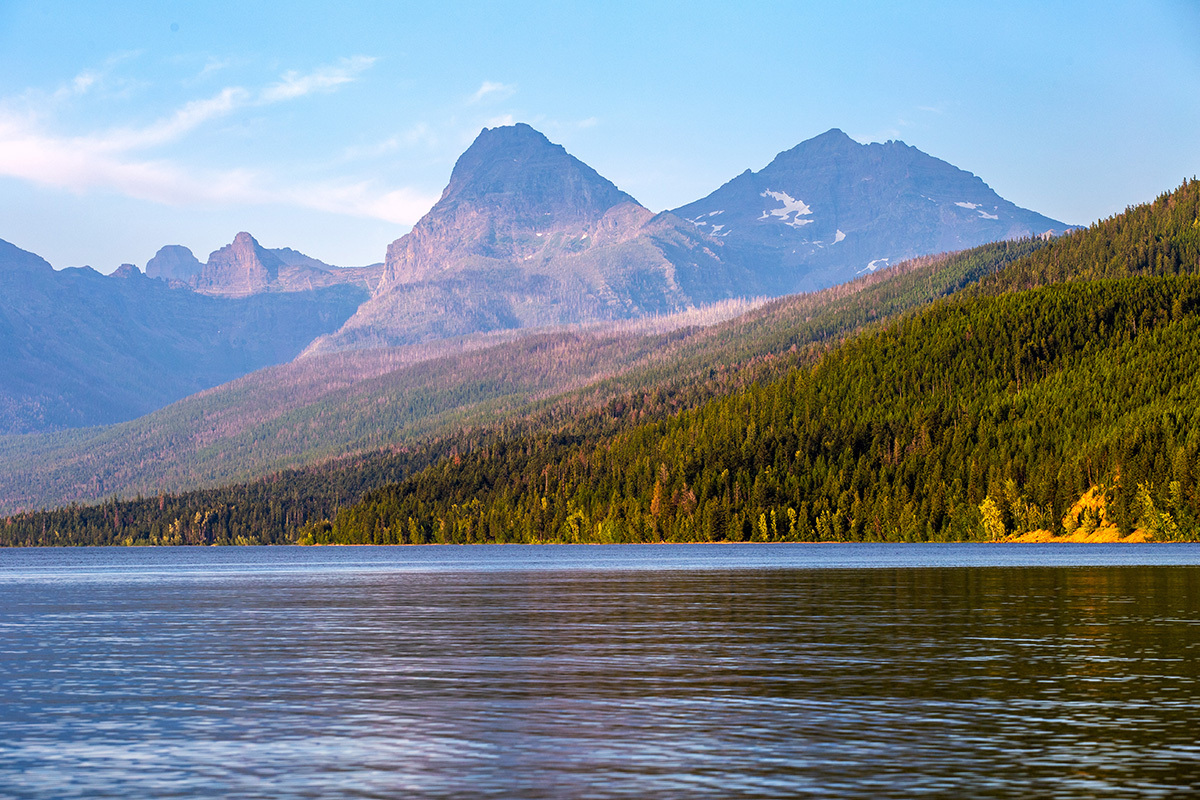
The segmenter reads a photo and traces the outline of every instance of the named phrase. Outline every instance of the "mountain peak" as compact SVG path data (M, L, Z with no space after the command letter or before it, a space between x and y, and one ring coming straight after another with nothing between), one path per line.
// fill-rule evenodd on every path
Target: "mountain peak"
M836 127L819 135L803 141L791 148L778 154L771 164L845 156L867 147L859 143Z
M123 263L114 271L110 273L109 277L128 280L131 279L137 279L143 277L142 273L135 265L128 263Z
M458 160L440 200L412 231L389 246L385 282L410 282L452 270L474 258L524 261L550 240L542 238L559 232L579 237L601 222L609 211L625 203L640 207L631 196L527 124L522 123L483 130Z
M210 254L207 263L196 278L195 285L198 290L213 293L236 295L250 294L265 290L278 276L280 268L286 264L275 254L264 248L247 231L237 233L232 243Z
M780 153L761 171L743 173L705 198L674 210L703 232L720 238L727 253L760 271L771 293L780 293L821 288L917 255L963 249L992 241L1025 237L1064 225L1003 200L978 177L899 141L863 145L835 127Z
M514 223L536 225L546 217L592 222L598 219L610 208L623 202L637 202L602 176L527 124L519 123L515 125L484 129L456 163L439 206L466 204L488 211L494 217L511 218Z
M179 245L166 245L158 250L156 254L145 264L145 274L151 278L159 278L170 281L175 280L186 283L200 273L203 269L203 264L196 259L193 253L189 248Z
M11 273L34 274L38 273L50 274L54 271L52 266L40 256L22 249L0 238L0 279Z

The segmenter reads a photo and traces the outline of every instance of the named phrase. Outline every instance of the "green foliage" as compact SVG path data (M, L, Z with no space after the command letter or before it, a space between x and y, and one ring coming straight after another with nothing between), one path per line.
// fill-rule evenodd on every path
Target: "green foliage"
M948 540L989 538L1041 528L1057 529L1071 502L1098 481L1144 484L1126 527L1141 521L1166 539L1181 536L1171 516L1149 510L1150 486L1178 482L1170 494L1185 513L1195 516L1197 475L1183 464L1194 464L1200 423L1200 278L1171 276L1062 284L1025 292L945 303L830 352L812 370L799 368L771 384L757 384L679 414L606 437L543 435L520 436L433 466L408 480L372 492L331 519L324 539L337 542L402 542L411 521L436 542L540 541L849 540ZM1170 312L1177 302L1185 311L1178 320Z
M357 475L358 465L342 466L339 480L354 487L354 502L328 503L329 472L300 472L270 483L225 489L230 514L257 503L259 528L223 529L222 536L311 543L762 541L913 541L983 539L1042 527L1059 532L1070 505L1093 485L1105 486L1108 514L1125 533L1144 525L1156 538L1194 538L1200 507L1200 270L1193 239L1200 186L1190 181L1174 194L1041 248L1029 242L981 249L824 295L783 300L705 333L682 332L669 357L550 403L534 414L412 449L391 483ZM80 523L61 511L27 515L5 522L7 542L81 542ZM136 533L110 541L175 541L165 519L204 529L208 506L198 502L172 517L143 500ZM70 512L120 529L130 508L113 503ZM310 495L325 498L307 513L291 515L281 497L306 481ZM1077 521L1084 530L1101 522L1091 507Z
M636 327L536 334L482 348L477 341L308 357L252 375L185 400L140 419L110 427L65 431L37 437L0 437L0 512L168 491L173 493L251 479L332 457L424 443L455 435L456 430L507 426L533 430L572 421L613 400L640 404L641 415L678 411L753 382L778 376L853 332L954 291L1041 246L1041 242L1005 242L947 256L918 259L825 291L778 300L722 324L658 331L654 321ZM705 321L703 311L685 318Z

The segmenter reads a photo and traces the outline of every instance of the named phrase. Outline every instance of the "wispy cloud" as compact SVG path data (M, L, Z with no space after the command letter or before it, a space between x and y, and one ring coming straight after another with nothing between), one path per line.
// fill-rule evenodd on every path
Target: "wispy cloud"
M375 59L356 57L304 74L287 72L281 81L258 92L241 87L228 87L213 96L186 103L167 116L141 127L125 127L79 135L62 135L47 131L35 114L18 115L0 106L0 175L75 192L108 191L143 200L178 206L213 204L280 204L412 225L438 199L410 189L383 188L370 181L307 183L284 180L258 170L207 170L148 155L148 151L177 141L209 122L248 107L263 106L295 99L315 92L330 91L356 79ZM97 78L84 71L71 84L79 94L89 90ZM423 136L428 132L419 127L407 135Z
M113 74L116 67L123 62L136 58L141 53L134 51L116 53L104 60L99 66L85 69L81 71L51 94L49 98L55 101L66 101L104 89L111 90L115 88L119 90L128 87L129 81L114 79ZM26 98L44 98L48 96L32 90L26 93Z
M507 98L515 93L516 89L515 85L510 85L497 82L488 81L484 81L476 92L470 97L468 102L472 104L478 103L487 98L495 100Z
M280 204L354 216L378 219L401 225L412 225L438 198L409 189L386 189L371 182L288 182L256 170L231 170L209 171L185 168L166 160L145 159L108 149L102 140L51 137L21 128L10 120L0 119L0 174L79 193L95 190L110 191L134 198L176 206L237 204Z
M224 59L219 59L210 57L205 65L195 77L192 81L198 81L203 80L216 73L225 70L234 64L233 60L228 58Z
M363 55L341 60L338 64L321 67L307 74L303 74L293 71L284 74L281 81L267 88L261 93L260 100L264 103L273 103L298 98L318 91L327 91L356 80L358 75L370 67L377 59Z
M409 149L421 146L436 146L439 138L427 124L422 122L417 124L398 134L371 144L349 146L342 151L339 161L348 161L376 158L404 149Z
M140 128L129 128L117 129L97 136L87 137L98 149L112 151L127 151L167 144L175 141L199 127L209 120L227 115L246 103L250 95L246 90L239 87L229 87L212 97L187 103L170 116Z

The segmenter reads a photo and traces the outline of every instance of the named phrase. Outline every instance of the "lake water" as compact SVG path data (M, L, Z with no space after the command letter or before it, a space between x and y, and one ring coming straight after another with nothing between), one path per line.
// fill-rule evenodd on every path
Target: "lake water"
M713 545L705 546L340 548L0 549L0 796L16 798L185 797L291 798L304 797L734 798L739 797L1179 797L1200 789L1200 547L1191 545Z

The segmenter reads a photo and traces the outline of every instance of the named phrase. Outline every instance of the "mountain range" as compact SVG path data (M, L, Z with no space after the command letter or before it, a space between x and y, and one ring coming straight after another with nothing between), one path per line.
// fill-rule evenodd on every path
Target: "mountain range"
M990 244L954 254L916 259L814 294L793 295L753 308L725 322L648 335L544 334L396 369L292 413L242 439L241 445L284 453L288 442L341 441L341 455L296 469L258 469L254 480L207 479L192 468L187 492L113 490L104 502L16 514L0 522L0 544L69 544L400 543L748 541L1196 540L1200 527L1200 184L1193 180L1151 202L1062 237ZM0 438L1 502L29 509L28 487L43 479L46 498L70 476L86 479L97 468L143 469L144 455L167 451L185 471L193 455L177 445L208 411L193 398L172 409L181 428L162 424L123 462L87 445L26 456L29 480L11 470L19 443ZM236 442L209 437L199 456L215 466ZM391 439L354 451L346 436L372 427ZM316 357L343 376L330 359L360 359L381 351L359 350ZM227 414L247 407L232 385L222 393ZM403 438L417 427L407 420L433 423L425 435ZM111 450L128 429L107 436Z
M785 151L759 172L746 171L707 196L673 211L723 243L727 261L742 264L755 275L763 293L774 295L822 288L918 255L967 249L987 242L1062 233L1069 226L1004 200L976 176L900 142L859 144L836 128Z
M527 124L485 129L456 163L442 197L411 231L389 245L383 264L359 268L336 268L288 248L267 249L244 231L202 263L179 244L162 247L142 272L128 264L107 277L86 268L56 271L38 257L5 242L0 248L0 433L22 433L119 422L271 364L338 351L421 345L508 332L670 315L736 298L769 297L834 285L905 258L998 240L1059 233L1070 227L1002 200L977 177L898 142L862 146L835 129L779 155L762 171L742 173L707 197L673 211L654 213Z

